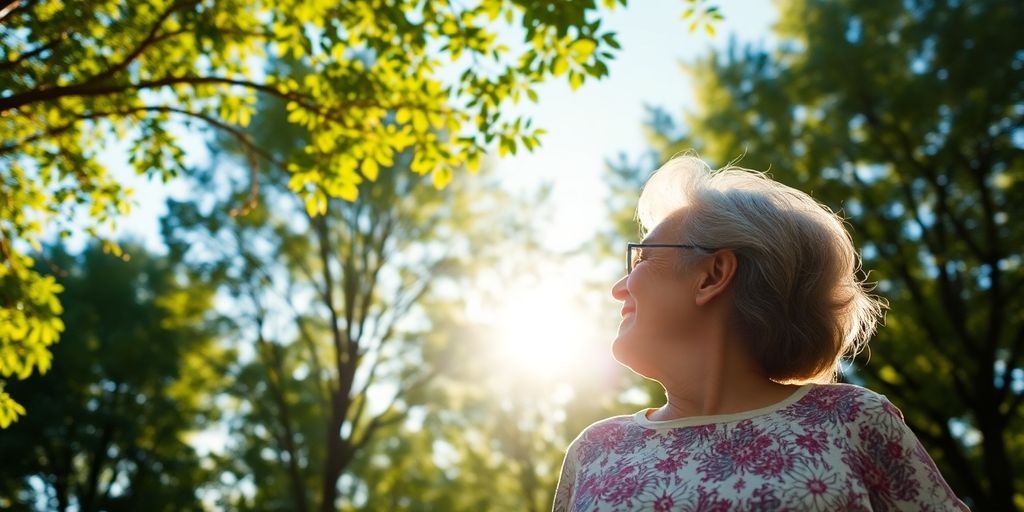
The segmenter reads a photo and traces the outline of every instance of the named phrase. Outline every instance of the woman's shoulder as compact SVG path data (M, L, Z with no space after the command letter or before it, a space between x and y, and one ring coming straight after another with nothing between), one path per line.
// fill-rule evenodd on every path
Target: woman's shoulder
M877 421L881 418L896 416L902 419L902 414L884 395L859 385L843 383L832 383L828 384L815 384L811 390L798 401L778 412L788 421L797 421L806 427L848 426L853 423Z
M846 401L857 405L862 409L873 410L893 408L892 404L885 395L868 388L859 385L847 383L831 383L829 384L816 384L809 394L821 400L827 401Z
M842 425L848 428L860 424L903 424L903 414L885 395L867 388L853 384L837 383L835 384L815 384L813 389L799 401L785 411L783 415L789 420L797 420L805 426L817 425L824 427L828 424Z
M621 439L624 437L629 437L631 432L635 431L638 432L642 430L633 419L633 415L618 415L598 420L585 427L570 444L570 449L581 444L592 443L598 443L605 444L611 440Z
M633 415L617 415L595 421L583 429L577 437L577 439L598 436L621 431L635 425L633 419Z
M810 394L841 397L848 397L867 402L879 402L885 399L885 395L879 393L871 389L856 384L846 383L821 383L815 384Z

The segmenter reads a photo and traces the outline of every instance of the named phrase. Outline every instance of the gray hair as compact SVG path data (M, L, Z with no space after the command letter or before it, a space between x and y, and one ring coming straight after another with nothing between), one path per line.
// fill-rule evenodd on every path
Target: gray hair
M688 154L672 158L650 177L642 191L636 216L645 231L650 231L672 213L683 207L689 207L678 233L687 235L686 243L733 250L738 262L732 285L735 301L735 318L749 344L752 354L772 379L781 382L835 382L844 355L855 356L866 344L883 318L887 301L869 293L873 287L859 277L860 259L841 217L803 192L775 181L762 172L731 166L715 171L696 156ZM683 268L708 254L697 251L680 251Z

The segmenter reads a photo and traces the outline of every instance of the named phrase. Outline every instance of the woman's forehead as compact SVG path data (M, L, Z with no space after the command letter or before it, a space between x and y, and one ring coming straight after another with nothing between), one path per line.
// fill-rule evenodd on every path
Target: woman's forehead
M682 237L683 220L686 214L685 208L681 208L669 215L663 220L643 238L642 243L670 243L675 242Z

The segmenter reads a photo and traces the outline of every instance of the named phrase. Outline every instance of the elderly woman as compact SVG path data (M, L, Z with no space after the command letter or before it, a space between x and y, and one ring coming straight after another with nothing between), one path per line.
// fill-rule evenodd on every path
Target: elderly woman
M647 235L641 243L628 245L628 273L611 288L613 297L622 302L622 321L612 349L617 362L663 386L668 400L661 407L599 421L585 429L568 447L555 497L554 511L662 510L968 510L951 490L897 408L882 395L855 385L835 383L841 358L862 348L874 331L886 304L870 294L858 276L858 256L841 219L804 193L769 179L764 174L736 167L714 171L694 156L681 156L669 161L648 180L639 199L638 217Z

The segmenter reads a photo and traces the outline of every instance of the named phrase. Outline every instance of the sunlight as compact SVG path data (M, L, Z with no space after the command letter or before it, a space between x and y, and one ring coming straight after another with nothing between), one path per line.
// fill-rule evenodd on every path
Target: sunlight
M595 349L592 322L593 312L588 312L580 299L580 290L572 286L566 286L566 276L551 275L519 283L498 295L483 320L495 335L488 341L489 350L500 366L519 375L543 378L549 381L571 381L579 371L580 363Z

